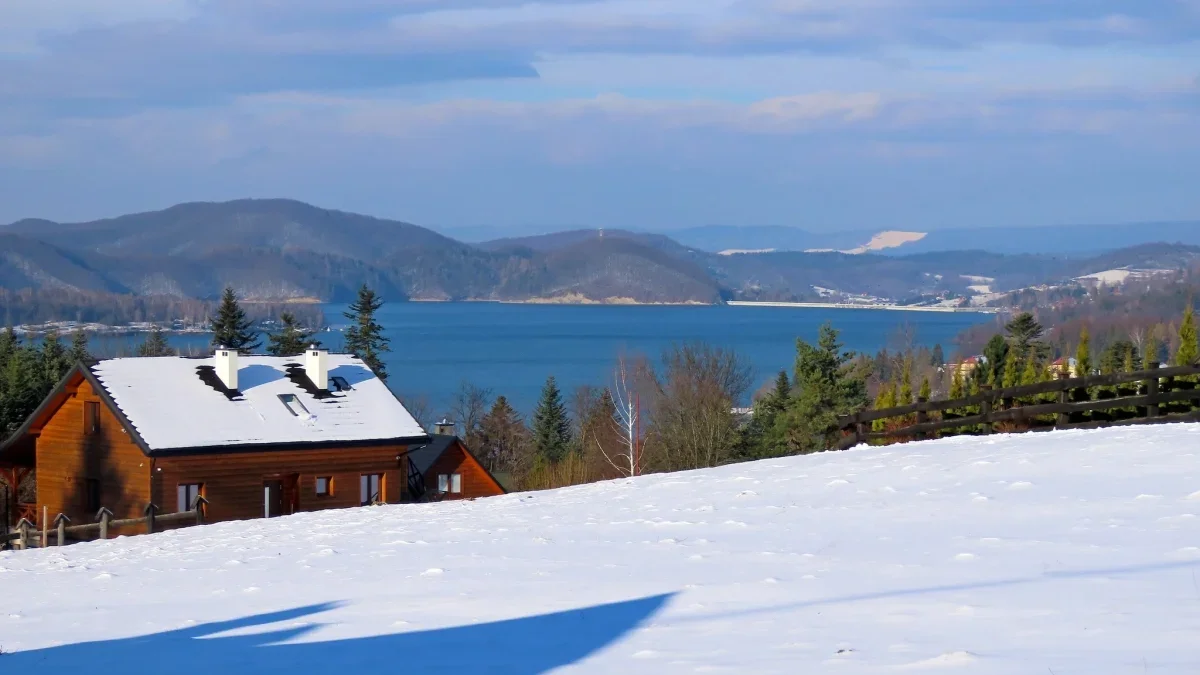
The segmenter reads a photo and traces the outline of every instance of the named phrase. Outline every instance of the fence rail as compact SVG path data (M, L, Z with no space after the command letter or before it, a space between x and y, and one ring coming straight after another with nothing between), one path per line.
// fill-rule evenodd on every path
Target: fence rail
M111 529L144 526L145 533L152 534L162 526L184 523L198 525L203 524L208 501L202 496L196 496L189 511L163 515L157 515L159 507L152 503L147 505L143 511L145 515L141 518L113 519L113 512L103 506L96 515L96 522L70 526L70 518L60 512L53 520L53 529L45 522L41 530L27 518L23 518L17 523L15 531L7 533L0 532L0 549L10 546L17 549L25 549L49 545L48 541L52 538L57 546L66 545L72 538L78 541L94 539L107 539Z
M923 439L949 431L954 435L970 433L989 434L994 432L996 424L1005 422L1027 426L1013 431L1032 431L1200 421L1200 411L1164 411L1164 407L1174 404L1194 404L1200 400L1200 389L1195 382L1177 379L1200 376L1200 365L1161 368L1152 363L1150 368L1141 371L1059 379L1041 383L998 389L984 388L980 393L952 400L927 401L919 399L918 403L879 410L866 410L838 418L843 436L838 446L842 449L873 440ZM870 431L869 424L901 419L901 427ZM1049 394L1058 394L1057 402L1027 400ZM1102 419L1082 419L1088 413L1106 413ZM1043 423L1036 418L1054 415L1053 422ZM1137 385L1132 389L1121 385Z

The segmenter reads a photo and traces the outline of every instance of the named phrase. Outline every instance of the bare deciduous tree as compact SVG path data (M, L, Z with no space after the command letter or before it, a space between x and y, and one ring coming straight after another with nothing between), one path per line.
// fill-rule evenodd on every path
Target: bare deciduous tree
M456 423L460 437L471 451L479 451L481 438L480 425L491 404L492 391L486 388L482 388L464 380L456 393L447 416Z

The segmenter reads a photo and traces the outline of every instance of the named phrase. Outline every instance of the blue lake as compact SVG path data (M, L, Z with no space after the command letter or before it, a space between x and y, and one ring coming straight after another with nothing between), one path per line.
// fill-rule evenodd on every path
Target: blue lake
M392 388L403 395L425 395L437 414L444 412L464 379L508 398L519 411L527 414L535 404L546 377L553 374L567 394L582 385L606 386L612 382L612 369L619 354L644 354L656 360L671 344L699 340L735 350L754 370L754 389L782 369L791 370L798 336L814 342L819 326L828 320L839 330L847 349L872 352L886 346L904 324L913 330L917 344L942 344L948 357L954 353L953 338L967 327L993 318L984 314L805 308L709 306L589 306L414 302L385 304L378 317L391 341L392 352L386 357ZM208 343L206 335L172 336L175 346L203 351ZM344 325L343 305L325 306L326 321L336 330ZM339 349L342 335L335 330L318 336L328 348Z

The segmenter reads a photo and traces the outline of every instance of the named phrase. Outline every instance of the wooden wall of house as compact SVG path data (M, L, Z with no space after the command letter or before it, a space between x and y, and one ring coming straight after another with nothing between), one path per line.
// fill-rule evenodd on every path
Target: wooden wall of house
M113 512L116 519L142 517L144 508L151 500L150 483L151 461L132 440L116 416L105 406L87 381L83 380L67 394L65 401L46 423L36 441L36 481L39 524L44 506L51 522L59 512L66 514L74 524L95 523L96 510L88 504L88 480L98 481L99 503ZM85 430L85 403L97 404L99 427L93 434ZM113 534L133 534L114 530Z
M504 494L502 487L495 481L475 458L463 449L460 443L452 443L431 466L424 478L427 489L436 490L438 486L438 476L442 474L450 475L457 473L462 476L462 493L446 493L442 499L466 499Z
M356 507L360 505L360 475L377 473L384 475L383 502L396 503L407 500L407 465L403 446L383 446L371 448L359 447L243 452L155 458L152 482L155 499L165 513L176 512L178 485L199 483L209 504L206 515L206 522L255 518L264 516L264 481L297 477L296 511L312 511L330 508ZM318 477L332 477L333 493L328 496L317 496L316 483Z

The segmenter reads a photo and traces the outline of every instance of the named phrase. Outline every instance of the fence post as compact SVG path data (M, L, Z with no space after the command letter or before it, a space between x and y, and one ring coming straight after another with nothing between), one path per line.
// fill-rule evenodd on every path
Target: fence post
M992 425L992 399L990 395L992 390L992 385L980 385L981 393L988 395L981 403L980 412L983 417L982 430L982 435L988 435L993 432Z
M62 513L59 513L55 518L54 523L56 527L56 532L57 546L61 547L65 545L66 534L65 531L66 526L70 521L69 517Z
M1146 389L1149 400L1147 407L1147 417L1155 417L1159 416L1160 412L1158 401L1158 397L1160 390L1158 376L1154 376L1146 379ZM1157 362L1150 362L1148 365L1150 370L1156 371L1161 365Z
M101 507L96 517L100 524L99 537L102 541L108 538L109 527L109 523L112 518L113 514L110 510L105 507Z
M194 498L191 507L195 514L195 525L203 525L205 516L204 511L209 501L199 494Z
M35 528L34 524L25 518L22 518L17 525L17 528L20 533L20 549L25 550L29 549L30 539L30 530Z
M1056 422L1056 426L1061 428L1068 425L1070 417L1069 412L1063 411L1057 414ZM1065 386L1059 391L1058 402L1062 406L1070 403L1070 390ZM1064 381L1068 378L1066 372L1059 372L1059 380Z
M923 407L917 411L916 418L916 424L919 425L924 424L928 422L928 413ZM921 431L916 434L916 440L924 440L928 438L928 432ZM918 404L922 406L928 402L927 397L919 397L916 399Z
M155 514L159 507L151 502L147 504L144 511L146 522L146 534L153 534L155 531Z

